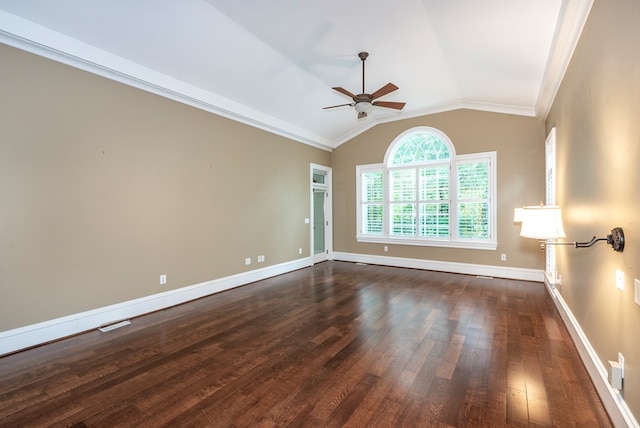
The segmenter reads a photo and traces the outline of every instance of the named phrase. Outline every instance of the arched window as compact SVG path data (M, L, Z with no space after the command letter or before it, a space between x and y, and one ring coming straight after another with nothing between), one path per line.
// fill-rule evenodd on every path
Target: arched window
M393 141L389 147L385 156L387 166L396 166L445 160L450 160L455 153L453 146L445 134L433 128L422 127L412 129L401 134Z
M362 242L376 242L491 249L496 249L495 224L495 152L458 156L450 139L438 129L427 127L417 127L404 132L394 139L386 152L384 163L380 165L365 165L357 167L358 198L357 239Z

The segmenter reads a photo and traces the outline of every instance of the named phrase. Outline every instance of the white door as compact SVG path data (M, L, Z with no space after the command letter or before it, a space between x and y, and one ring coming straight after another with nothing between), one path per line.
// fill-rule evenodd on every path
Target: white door
M331 189L331 169L327 167L311 164L311 248L312 262L315 264L332 258L332 228Z

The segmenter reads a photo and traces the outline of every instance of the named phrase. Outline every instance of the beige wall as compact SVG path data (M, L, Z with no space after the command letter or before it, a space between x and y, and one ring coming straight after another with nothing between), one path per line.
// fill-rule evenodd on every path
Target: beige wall
M78 70L0 45L0 208L0 331L11 329L253 269L297 259L299 246L309 256L309 226L303 223L309 215L309 162L328 165L331 154ZM168 275L168 285L159 286L159 274ZM265 264L256 265L257 255L266 255ZM253 257L253 265L245 267L244 257Z
M587 241L594 235L602 238L615 226L623 226L626 237L626 247L623 253L615 253L610 246L601 243L589 249L562 248L558 252L558 270L562 277L561 293L605 366L608 360L617 360L618 351L625 356L625 376L623 396L637 419L640 415L640 307L634 303L633 280L640 277L640 170L638 166L640 155L640 4L637 0L595 1L589 18L546 123L548 129L555 125L557 132L558 171L558 202L562 206L566 232L570 240ZM625 275L625 291L615 289L615 269L621 269Z
M453 111L379 125L338 147L332 154L334 185L334 250L346 252L477 264L539 269L544 268L544 260L537 243L519 237L519 225L513 223L513 209L524 204L535 204L544 199L544 123L533 118L468 110ZM382 163L386 151L391 142L402 132L415 126L431 126L444 132L451 140L458 154L497 151L497 170L498 250L479 250L424 247L401 245L389 245L389 251L384 253L382 244L358 243L355 238L356 232L356 165ZM506 263L499 260L502 253L508 254Z

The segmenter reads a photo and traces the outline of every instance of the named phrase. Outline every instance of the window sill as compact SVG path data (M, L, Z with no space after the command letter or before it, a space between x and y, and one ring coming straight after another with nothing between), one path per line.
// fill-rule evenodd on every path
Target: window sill
M358 235L356 238L357 242L370 243L388 244L435 247L448 248L473 249L486 250L497 250L497 242L478 241L468 240L458 240L456 241L431 239L431 240L402 237L376 236L368 236Z

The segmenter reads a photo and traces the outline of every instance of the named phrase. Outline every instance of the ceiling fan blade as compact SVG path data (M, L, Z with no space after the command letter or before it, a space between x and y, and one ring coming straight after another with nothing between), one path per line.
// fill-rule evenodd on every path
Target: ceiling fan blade
M372 103L372 105L382 107L394 109L398 110L402 110L406 103L402 102L398 102L380 101L376 101Z
M376 99L392 92L400 88L397 87L397 86L392 83L389 83L384 86L378 90L371 94L371 100Z
M357 118L360 119L366 117L367 117L367 113L365 112L359 112Z
M346 103L348 104L332 105L334 106L323 107L323 109L328 109L340 107L347 106L352 106L355 104L351 103Z
M341 87L333 87L332 89L337 91L353 99L354 98L356 96L347 90Z

